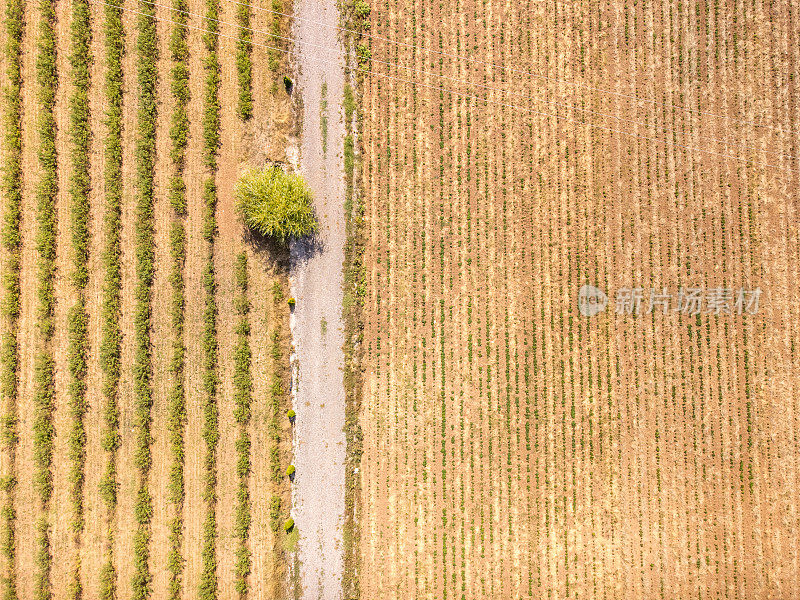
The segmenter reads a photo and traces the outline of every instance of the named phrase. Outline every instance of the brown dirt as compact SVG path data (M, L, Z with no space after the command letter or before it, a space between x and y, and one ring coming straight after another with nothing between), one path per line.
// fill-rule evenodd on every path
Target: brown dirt
M99 580L97 576L105 562L109 543L108 538L107 509L99 493L99 483L105 466L106 454L101 445L102 432L104 427L102 385L103 378L99 358L102 335L101 315L104 274L102 255L106 244L104 222L105 205L104 198L104 171L105 165L103 140L105 105L104 83L105 79L105 61L103 39L103 5L91 4L93 37L91 50L94 61L91 74L90 107L91 128L94 133L92 144L91 171L92 190L90 195L91 209L90 221L91 237L89 260L89 280L86 291L87 311L89 315L89 353L87 377L88 410L85 417L86 431L86 452L84 495L85 527L81 549L81 581L85 597L96 598L99 594Z
M23 202L21 227L22 239L21 270L20 274L21 300L18 338L19 362L18 415L19 444L16 457L17 483L15 495L17 548L16 552L17 592L19 598L32 597L34 589L34 571L28 567L34 563L36 510L38 497L33 488L32 478L34 470L32 428L33 422L33 404L22 400L33 396L34 357L38 347L37 310L38 305L36 293L37 277L35 265L37 254L35 247L36 223L36 211L33 202ZM38 173L37 143L38 137L37 123L38 105L35 95L35 64L39 14L34 5L26 4L23 49L23 88L22 92L23 112L23 152L22 157L23 191L25 199L33 197Z
M134 507L138 490L138 471L134 459L136 440L133 426L135 401L132 374L134 349L135 273L135 207L137 191L135 187L135 151L138 104L136 64L136 14L125 10L122 19L126 33L123 63L124 92L123 107L123 164L122 171L123 185L121 246L122 250L122 278L120 326L122 334L121 367L118 402L120 413L120 445L117 456L117 466L119 489L118 494L114 556L117 579L117 593L119 600L126 600L132 596L131 582L134 573L133 556L133 538L138 526L134 517ZM125 5L135 9L135 3L126 1Z
M233 354L236 337L234 330L239 318L233 303L235 295L234 266L237 255L243 250L241 224L235 213L233 186L239 173L244 146L242 136L243 126L236 113L238 93L236 62L236 41L229 38L219 38L219 54L221 73L220 97L230 99L221 103L220 130L222 135L217 176L218 192L217 211L218 235L216 239L214 260L217 285L217 329L220 384L218 398L220 436L217 456L218 480L217 484L218 502L216 508L218 535L217 553L220 597L234 597L236 553L238 541L234 534L236 499L238 480L236 469L237 455L235 445L239 428L234 419ZM236 5L229 2L222 2L220 20L230 23L236 23ZM236 30L229 27L225 29L235 35Z
M202 120L205 75L203 65L205 49L200 32L190 31L188 35L189 54L189 78L190 100L188 108L190 132L186 161L185 177L187 186L187 199L185 285L186 302L185 313L185 337L187 344L185 378L187 421L185 433L186 447L183 557L186 561L183 576L184 596L193 597L197 591L201 569L202 527L206 514L206 505L202 497L205 481L204 468L205 444L202 438L203 412L202 354L199 341L203 330L202 320L205 298L202 279L207 253L206 245L202 235L204 210L201 193L204 182L207 176L203 161ZM189 13L205 14L204 1L189 1Z
M171 143L169 131L174 103L171 92L169 40L172 24L161 22L157 24L159 40L158 82L159 114L156 137L155 208L155 262L157 266L153 284L152 307L152 353L154 387L151 431L153 436L152 455L153 461L148 484L152 495L154 511L151 526L150 561L149 565L153 580L153 598L167 598L170 573L167 564L169 550L170 521L173 517L168 491L169 474L172 461L168 427L168 409L169 395L173 382L169 369L172 358L174 335L171 318L172 287L170 281L172 259L170 253L170 230L172 215L168 194L168 189L172 168L170 155ZM174 12L156 7L157 18L174 20Z
M69 51L70 5L66 2L58 2L56 6L57 66L60 82L57 90L55 111L57 128L56 145L59 166L58 173L58 195L56 201L56 226L55 329L53 344L55 364L55 407L54 418L55 436L53 466L53 492L50 515L52 568L51 577L54 599L66 598L76 565L76 544L70 529L72 518L69 477L72 462L69 458L68 440L73 420L70 414L68 388L71 378L68 368L68 357L69 337L67 315L78 298L70 277L74 263L71 240L71 200L69 192L70 159L71 145L68 138L69 122L69 96L72 90L69 61Z

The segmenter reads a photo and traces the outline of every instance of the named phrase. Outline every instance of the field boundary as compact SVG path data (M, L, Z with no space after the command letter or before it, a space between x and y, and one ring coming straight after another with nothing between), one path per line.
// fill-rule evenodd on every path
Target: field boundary
M357 49L362 43L362 36L354 32L363 32L369 20L369 7L361 0L339 0L340 26L345 30L344 41L346 62L346 80L343 105L346 134L344 144L346 241L343 274L344 297L342 309L345 329L343 350L344 356L346 466L345 473L345 518L343 526L344 560L343 585L345 597L352 600L360 598L359 566L360 562L359 542L360 536L359 518L360 508L360 469L363 437L360 422L360 417L363 385L362 348L364 322L362 312L365 293L364 246L364 204L359 185L361 164L359 143L362 117L360 109L361 83L365 74L357 69L359 61Z

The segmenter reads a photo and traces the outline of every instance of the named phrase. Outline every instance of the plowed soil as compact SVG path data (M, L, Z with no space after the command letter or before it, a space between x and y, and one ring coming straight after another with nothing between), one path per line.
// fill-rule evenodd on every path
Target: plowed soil
M791 2L716 7L704 2L459 2L372 3L371 63L362 98L367 287L365 310L360 517L362 598L799 598L800 582L797 434L800 425L797 292L799 135L798 94L800 19ZM677 291L679 287L762 289L758 314L616 314L614 293L624 287ZM591 318L578 313L578 289L594 284L611 296L607 310Z

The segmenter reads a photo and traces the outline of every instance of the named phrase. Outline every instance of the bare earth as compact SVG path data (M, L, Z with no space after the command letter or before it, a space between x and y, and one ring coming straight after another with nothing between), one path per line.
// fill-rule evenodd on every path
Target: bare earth
M790 492L800 476L797 447L800 418L798 334L798 193L797 134L800 62L796 1L748 7L746 19L734 10L716 12L705 2L418 1L371 3L371 71L363 83L361 181L365 208L363 382L360 421L363 433L358 517L360 598L371 600L593 599L653 600L657 598L800 599L800 495ZM670 315L616 315L586 318L578 312L577 289L590 280L615 291L625 286L761 287L766 299L757 315ZM722 139L735 139L737 145L724 150Z
M291 249L292 267L292 292L297 304L291 322L295 347L294 368L294 405L297 415L294 439L296 476L293 488L293 517L299 532L300 582L304 599L336 599L342 597L341 577L343 572L342 527L344 511L345 441L343 430L345 419L345 401L342 370L343 363L342 280L345 234L342 156L344 125L340 111L344 84L343 55L335 29L319 26L304 19L338 26L338 14L335 0L300 0L295 6L294 36L297 40L298 86L304 104L301 143L301 169L313 192L320 230L314 243L294 244ZM323 82L327 84L328 128L327 153L323 152L320 111ZM318 46L338 49L335 58L330 51L323 58L340 64L338 68L320 64Z

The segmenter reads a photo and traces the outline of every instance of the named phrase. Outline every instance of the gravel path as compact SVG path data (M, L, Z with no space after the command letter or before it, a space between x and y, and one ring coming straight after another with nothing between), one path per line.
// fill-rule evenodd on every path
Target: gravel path
M298 90L304 100L300 166L314 194L320 231L313 243L292 244L292 293L297 303L291 321L294 344L294 408L297 414L294 436L295 476L293 487L293 516L300 535L298 546L302 598L306 600L337 600L343 597L341 578L343 571L342 527L344 514L345 446L345 400L343 378L342 270L345 238L344 203L344 183L342 153L345 132L341 110L344 79L344 57L335 29L296 18L293 33L294 38L317 46L297 44ZM337 0L299 0L294 6L297 17L338 26ZM323 83L327 100L327 152L323 152L322 101ZM319 59L338 62L339 67L313 62ZM338 49L325 52L319 46Z

